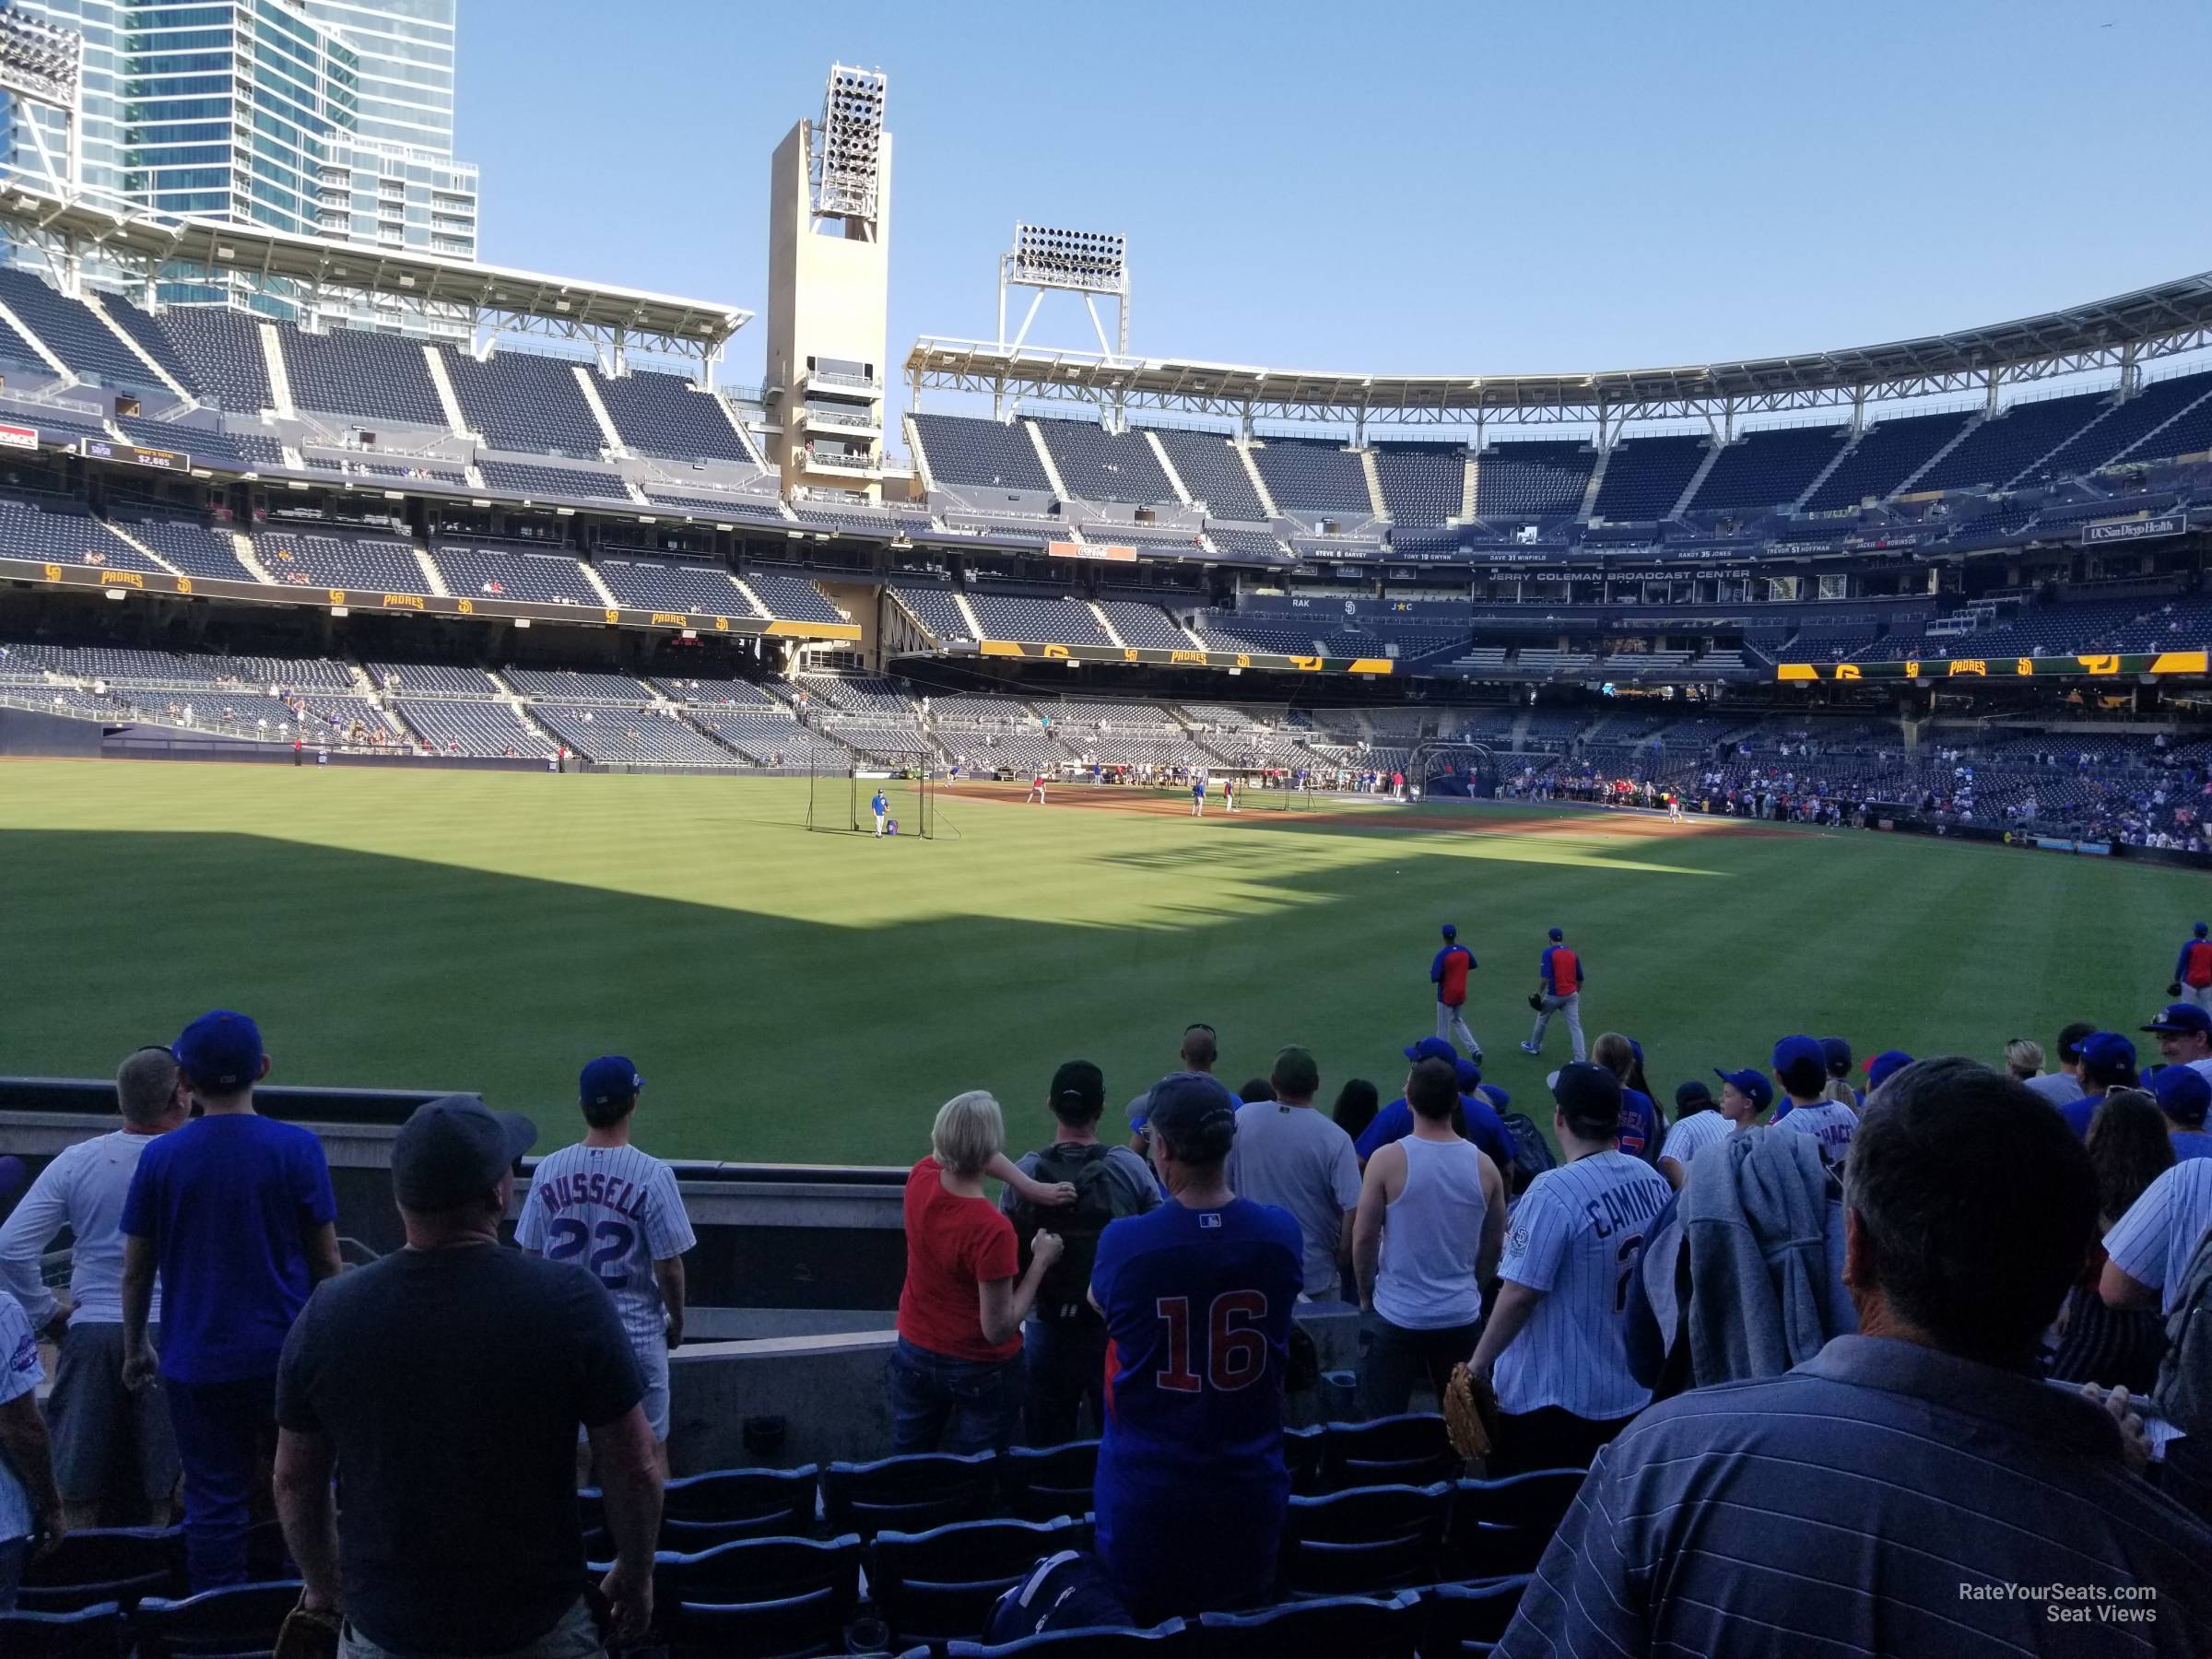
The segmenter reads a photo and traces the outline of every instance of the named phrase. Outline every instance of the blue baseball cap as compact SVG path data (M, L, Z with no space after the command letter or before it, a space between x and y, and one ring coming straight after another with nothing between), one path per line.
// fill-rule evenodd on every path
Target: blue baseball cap
M1406 1058L1416 1063L1432 1059L1441 1059L1452 1062L1456 1065L1458 1058L1457 1051L1451 1042L1443 1039L1431 1036L1419 1040L1403 1051Z
M2197 936L2206 936L2208 933L2212 933L2212 927L2204 922L2198 922L2194 924L2194 934Z
M236 1012L218 1010L205 1014L187 1026L171 1051L185 1077L199 1088L231 1094L250 1087L260 1078L265 1053L257 1026L250 1018Z
M1913 1064L1913 1057L1904 1052L1892 1049L1885 1051L1869 1060L1866 1066L1869 1090L1877 1089L1897 1072Z
M1462 1094L1468 1093L1482 1082L1482 1075L1478 1063L1467 1058L1460 1058L1454 1061L1458 1088Z
M2143 1031L2159 1034L2212 1033L2212 1014L2195 1004L2178 1003L2168 1006L2150 1022L2141 1028Z
M1448 923L1441 925L1441 935L1448 940L1455 939L1457 931L1454 924Z
M580 1100L585 1105L610 1104L631 1096L641 1090L645 1081L627 1057L608 1054L595 1059L584 1065L580 1077Z
M1206 1073L1177 1073L1162 1077L1151 1089L1147 1123L1150 1133L1161 1138L1178 1158L1187 1162L1208 1162L1227 1156L1234 1143L1238 1100L1218 1079Z
M1810 1036L1794 1035L1780 1040L1774 1046L1771 1055L1771 1067L1778 1074L1784 1074L1807 1066L1822 1078L1828 1075L1828 1058L1822 1044Z
M1548 938L1556 943L1563 940L1563 930L1555 926L1548 930Z
M1828 1037L1818 1040L1831 1075L1845 1076L1853 1068L1853 1059L1852 1048L1848 1041L1839 1037Z
M1751 1100L1758 1110L1764 1111L1773 1103L1773 1085L1766 1075L1754 1069L1730 1071L1716 1067L1715 1074L1725 1083L1733 1086Z
M2099 1031L2084 1039L2078 1047L2083 1066L2103 1072L2115 1073L2132 1069L2136 1060L2136 1050L2131 1040L2118 1033Z
M2146 1084L2165 1115L2179 1127L2201 1129L2212 1106L2212 1083L2189 1065L2169 1065L2151 1075Z

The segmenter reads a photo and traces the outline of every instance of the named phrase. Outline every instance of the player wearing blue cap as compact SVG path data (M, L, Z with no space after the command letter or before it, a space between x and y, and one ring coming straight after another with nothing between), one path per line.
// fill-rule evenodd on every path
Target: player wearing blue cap
M879 786L873 794L870 805L874 819L874 833L877 838L885 835L888 804L882 790Z
M1455 924L1447 923L1441 926L1442 946L1432 959L1430 977L1436 990L1436 1035L1441 1039L1462 1045L1473 1058L1480 1061L1482 1049L1464 1019L1469 976L1478 964L1468 948L1458 942Z
M1089 1298L1107 1324L1106 1418L1094 1486L1098 1553L1120 1597L1139 1623L1257 1602L1274 1585L1277 1541L1289 1488L1283 1447L1283 1401L1292 1311L1304 1284L1300 1228L1286 1212L1236 1196L1223 1169L1234 1140L1238 1100L1209 1075L1183 1073L1165 1077L1148 1092L1149 1155L1171 1201L1146 1214L1112 1221L1099 1237Z
M1555 1014L1564 1016L1575 1062L1586 1060L1587 1051L1580 1016L1579 994L1587 972L1578 953L1565 944L1563 930L1555 926L1548 931L1548 944L1539 956L1539 985L1531 1001L1537 1014L1530 1040L1522 1044L1523 1053L1540 1055L1548 1024Z
M668 1352L682 1342L686 1300L684 1253L697 1242L671 1167L631 1145L631 1124L644 1081L627 1057L609 1055L590 1061L580 1076L580 1105L588 1129L582 1140L547 1156L536 1166L517 1218L514 1242L524 1250L587 1267L611 1295L645 1383L642 1406L654 1436L656 1460L665 1479L669 1427Z
M1802 1035L1786 1037L1775 1044L1771 1058L1774 1079L1788 1095L1789 1106L1772 1124L1777 1132L1814 1135L1819 1145L1823 1162L1832 1169L1844 1163L1859 1120L1853 1108L1825 1098L1829 1080L1827 1054L1819 1040Z
M2181 948L2169 994L2206 1008L2212 1008L2212 927L2200 921L2194 925L2192 938Z

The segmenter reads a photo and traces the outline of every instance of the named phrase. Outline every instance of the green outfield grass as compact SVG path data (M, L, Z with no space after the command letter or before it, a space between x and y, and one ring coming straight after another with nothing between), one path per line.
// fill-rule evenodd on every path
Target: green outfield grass
M0 1073L95 1076L214 1005L258 1018L280 1082L477 1089L566 1134L580 1062L607 1050L629 1053L649 1079L639 1136L653 1151L693 1158L904 1162L923 1149L935 1106L964 1087L997 1092L1018 1146L1043 1137L1042 1096L1056 1062L1084 1056L1103 1065L1116 1106L1168 1068L1186 1021L1216 1024L1231 1088L1293 1041L1317 1053L1328 1098L1351 1075L1396 1089L1403 1044L1432 1029L1427 969L1441 921L1454 921L1480 960L1468 1018L1488 1052L1488 1077L1531 1103L1565 1047L1558 1028L1545 1065L1518 1053L1543 930L1560 924L1591 964L1585 1024L1640 1037L1661 1090L1719 1065L1761 1065L1776 1035L1843 1034L1864 1057L1884 1046L1995 1057L2004 1041L2081 1018L2133 1028L2159 1004L2178 941L2212 903L2201 875L1876 834L1780 832L1618 840L1606 818L1564 837L1510 833L1552 813L1441 804L1341 817L1250 812L1232 821L947 798L935 842L806 834L804 781L28 761L0 763Z

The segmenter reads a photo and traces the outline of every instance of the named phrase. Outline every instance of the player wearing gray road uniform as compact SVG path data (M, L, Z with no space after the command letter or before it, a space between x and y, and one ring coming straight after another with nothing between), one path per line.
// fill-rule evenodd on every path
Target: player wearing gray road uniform
M668 1352L682 1341L686 1296L683 1255L696 1241L671 1166L630 1145L630 1124L643 1082L627 1057L604 1056L584 1066L580 1081L581 1106L587 1124L586 1137L539 1160L516 1223L515 1241L519 1247L552 1260L571 1260L590 1270L610 1294L644 1378L644 1406L665 1478L669 1426Z
M1469 1368L1494 1380L1500 1413L1489 1477L1556 1467L1583 1467L1649 1403L1650 1394L1628 1368L1625 1317L1629 1284L1649 1224L1674 1191L1648 1163L1618 1149L1622 1098L1619 1081L1604 1067L1578 1061L1561 1068L1554 1086L1555 1132L1565 1162L1536 1176L1512 1212L1500 1266L1501 1283Z

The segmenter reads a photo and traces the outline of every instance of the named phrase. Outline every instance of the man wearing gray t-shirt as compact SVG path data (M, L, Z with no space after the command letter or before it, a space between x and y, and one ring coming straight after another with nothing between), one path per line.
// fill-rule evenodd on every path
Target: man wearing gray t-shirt
M1270 1077L1277 1099L1247 1104L1237 1112L1236 1139L1226 1163L1227 1183L1240 1196L1287 1209L1298 1222L1302 1237L1306 1296L1316 1300L1337 1298L1340 1264L1348 1258L1350 1231L1360 1189L1359 1163L1350 1136L1312 1105L1319 1088L1319 1072L1312 1055L1301 1047L1287 1047L1277 1055Z
M2026 1087L2046 1099L2055 1107L2062 1107L2083 1097L2089 1090L2080 1078L2081 1061L2080 1042L2100 1029L2092 1023L2077 1020L2064 1027L2059 1033L2055 1053L2058 1070L2024 1080Z

